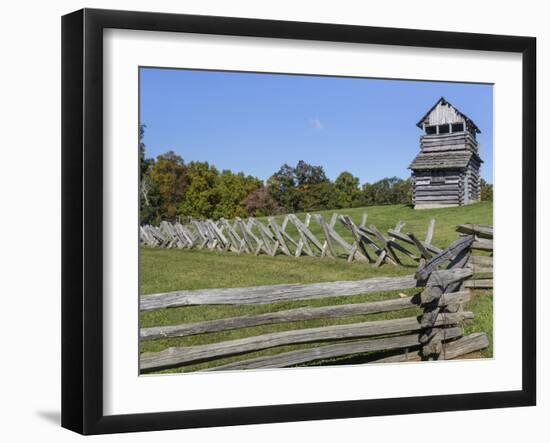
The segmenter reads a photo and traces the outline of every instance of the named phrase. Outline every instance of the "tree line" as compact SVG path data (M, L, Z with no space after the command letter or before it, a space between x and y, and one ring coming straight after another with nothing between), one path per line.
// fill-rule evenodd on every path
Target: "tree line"
M333 181L328 178L322 166L313 165L301 160L294 166L284 164L265 182L253 176L219 169L207 162L190 161L186 163L182 157L172 151L160 155L155 159L145 158L145 147L143 143L144 125L139 128L140 142L140 213L141 223L157 223L164 219L173 220L179 217L214 218L212 219L271 215L285 213L391 204L410 204L412 196L411 178L401 179L397 177L385 178L373 183L360 184L360 179L345 170ZM482 196L487 197L488 192L482 189ZM492 184L490 195L492 200Z

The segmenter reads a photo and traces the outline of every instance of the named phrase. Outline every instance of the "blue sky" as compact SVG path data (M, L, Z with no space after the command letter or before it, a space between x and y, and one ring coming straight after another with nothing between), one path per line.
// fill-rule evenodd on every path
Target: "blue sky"
M411 174L407 167L419 150L420 129L415 125L439 97L443 96L475 122L482 131L478 136L483 163L482 176L492 183L493 153L493 89L491 85L417 81L246 73L148 68L140 68L140 121L146 125L145 140L147 157L154 157L172 149L187 161L208 161L221 170L241 171L265 180L284 163L294 165L300 160L323 166L329 178L334 179L340 172L347 170L360 178L361 184L392 176L406 178Z

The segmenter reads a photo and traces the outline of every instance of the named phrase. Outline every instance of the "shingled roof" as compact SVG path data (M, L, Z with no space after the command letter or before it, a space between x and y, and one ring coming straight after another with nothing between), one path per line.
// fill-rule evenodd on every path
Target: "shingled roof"
M455 152L443 151L445 152L425 153L419 153L409 166L409 169L413 170L436 169L454 169L465 168L472 157L476 158L479 162L483 162L476 154L470 151Z

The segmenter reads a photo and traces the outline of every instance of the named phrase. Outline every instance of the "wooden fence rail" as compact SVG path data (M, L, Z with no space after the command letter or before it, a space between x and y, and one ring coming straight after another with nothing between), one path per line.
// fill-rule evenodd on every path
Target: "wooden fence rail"
M432 254L437 254L442 251L431 243L434 234L435 220L430 220L425 240L418 240L414 235L401 233L405 223L400 221L385 235L373 224L367 225L367 213L365 212L359 225L355 224L350 216L334 213L328 222L321 214L306 214L303 220L292 214L288 214L279 223L275 217L268 217L265 222L251 216L246 221L238 217L231 221L222 218L216 221L191 219L185 224L179 222L171 223L164 221L158 226L146 225L140 226L140 241L142 245L161 248L196 249L207 249L233 252L239 254L266 254L272 256L279 254L298 257L304 254L311 257L330 258L343 257L350 261L360 261L369 262L377 266L384 264L398 265L402 263L402 257L418 262ZM349 233L351 240L345 238L335 229L338 221ZM319 226L321 232L317 236L311 228L312 220Z
M488 226L462 225L456 229L462 236L443 251L430 246L434 224L430 224L425 240L421 241L412 232L405 235L413 244L418 244L419 266L414 276L373 278L365 280L308 284L293 284L239 288L212 289L145 295L140 300L140 311L146 311L193 305L224 304L238 305L259 304L338 297L405 289L418 288L418 294L377 301L278 310L262 314L213 319L191 323L143 328L139 331L141 341L167 339L260 326L312 320L343 318L397 311L415 308L422 314L386 320L367 320L356 323L313 327L268 333L202 345L170 347L158 352L145 352L140 355L140 371L146 373L238 356L245 357L236 362L218 364L207 371L290 367L325 359L368 353L370 361L385 362L454 358L488 347L488 340L484 332L463 336L462 323L474 317L473 313L464 310L464 304L470 300L471 288L488 287L487 279L471 279L481 270L492 269L492 257L487 255L471 255L478 241L491 239ZM345 243L348 253L362 253L364 259L389 262L393 260L395 235L369 246L370 235L382 235L372 225L366 228L366 216L359 226L345 216L332 218L327 224L321 217L312 217L320 223L325 223L324 232L334 240L330 230L339 218L355 233L355 245ZM228 248L271 251L283 243L292 255L283 231L294 217L289 217L288 222L280 225L272 221L266 227L269 231L253 236L245 233L256 221L240 222L226 231L225 237L234 237ZM336 247L346 248L337 240L330 246L329 241L313 243L308 220L296 224L301 234L296 246L309 244L310 249L316 248L325 254L333 254ZM246 357L250 353L291 345L314 344L312 348L295 350L253 358ZM211 225L195 235L207 246L223 239ZM393 231L400 236L402 225L398 224ZM163 231L172 232L168 226L162 225ZM176 234L180 228L173 226ZM362 241L367 234L369 241ZM267 235L275 230L278 234Z
M305 300L348 295L364 294L414 288L420 284L413 276L403 276L401 277L382 277L353 281L344 281L308 284L286 284L239 288L221 288L185 291L178 291L146 295L142 296L140 300L140 309L143 311L191 305L212 305L229 304L234 305L257 304L268 304L277 302ZM467 269L461 269L450 271L438 271L433 273L432 279L439 278L440 275L453 275L456 281L468 278L472 275L472 271Z
M142 371L158 370L180 366L186 364L200 362L220 358L226 356L246 353L286 345L331 340L361 338L382 335L418 331L425 327L417 317L409 317L400 319L375 321L357 323L287 331L267 334L203 345L183 347L172 347L159 352L141 354L141 367ZM446 326L459 323L465 319L474 317L470 311L452 314L441 314L434 321L430 322L430 327Z
M379 301L312 308L310 307L299 308L256 315L251 315L212 320L195 323L185 323L180 325L143 328L139 331L141 340L152 340L156 339L178 337L229 330L262 325L329 318L354 316L404 310L420 306L420 296L408 296L401 298ZM470 300L470 292L466 290L456 292L445 298L445 303L464 303Z
M493 289L493 280L492 276L493 272L493 227L489 225L471 224L457 226L457 230L462 237L473 236L474 240L471 246L471 253L469 255L465 266L473 271L474 274L488 274L473 279L465 283L465 287L475 289ZM489 255L477 255L479 250L483 254Z
M382 338L374 340L366 340L323 346L302 350L292 351L271 356L266 356L237 362L219 366L208 369L205 371L212 371L246 369L255 369L282 368L318 360L337 357L341 357L355 354L368 352L397 350L415 347L420 345L418 333L401 336ZM459 327L446 329L447 338L450 339L462 336L464 330Z

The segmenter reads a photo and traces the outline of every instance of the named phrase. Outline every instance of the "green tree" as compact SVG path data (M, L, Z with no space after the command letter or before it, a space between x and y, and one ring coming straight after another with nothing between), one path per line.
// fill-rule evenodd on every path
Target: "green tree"
M493 201L493 185L482 178L481 177L480 184L480 194L481 201Z
M410 178L405 180L395 177L388 178L384 178L374 183L365 183L362 188L361 204L366 206L373 205L400 204L410 204L412 193L411 184L412 182Z
M172 219L178 215L178 210L189 183L186 172L186 167L181 157L172 151L170 151L162 155L158 156L156 161L150 169L150 178L157 185L160 198L160 213L163 218Z
M322 166L316 166L300 160L294 168L285 164L274 174L267 180L267 188L270 194L279 206L283 207L289 212L294 212L298 210L306 210L303 208L310 208L327 209L326 202L335 202L334 198L335 190L326 175Z
M350 172L344 171L338 175L334 183L336 189L338 193L339 205L344 208L353 207L360 205L361 192L359 188L359 178L353 176Z
M400 179L395 180L391 189L391 199L392 204L412 204L412 180L410 177L404 180Z
M216 205L213 210L212 217L216 219L223 217L228 218L233 218L237 216L244 218L247 214L244 201L246 197L254 191L262 186L262 181L252 176L245 176L242 172L235 174L228 170L224 170L217 178L215 185L214 192L216 195Z
M372 201L372 204L378 205L391 204L390 193L392 185L392 179L384 178L370 185L369 190L370 195L368 196L368 200Z
M361 194L359 198L360 204L358 205L363 206L370 206L375 204L374 201L374 197L373 186L370 182L366 182L362 185L361 190Z
M339 194L336 188L332 182L327 181L310 185L303 185L298 188L299 202L299 210L304 211L308 211L340 208Z
M294 174L296 178L298 202L297 201L298 209L302 211L328 209L334 208L338 207L338 196L333 183L327 178L323 167L312 165L302 160L300 160L294 169Z
M185 172L185 188L177 213L182 216L190 216L200 218L208 218L212 217L215 208L219 201L219 197L215 189L219 173L217 169L206 162L191 162L186 165Z
M267 188L272 198L276 201L278 205L284 208L289 212L293 212L297 210L298 206L297 179L296 180L295 169L287 164L284 164L280 169L267 180Z
M312 185L321 183L330 182L326 175L322 166L316 166L309 164L302 160L300 160L294 169L294 174L297 186Z

